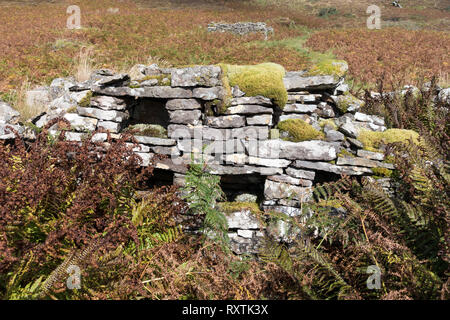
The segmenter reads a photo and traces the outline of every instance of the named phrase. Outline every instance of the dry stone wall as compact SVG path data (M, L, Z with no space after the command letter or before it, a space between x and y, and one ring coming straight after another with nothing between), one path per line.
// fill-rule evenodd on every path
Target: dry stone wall
M108 70L97 70L88 81L78 83L70 78L54 80L50 86L36 89L27 97L31 101L47 98L48 111L33 119L35 126L42 127L52 119L61 116L71 122L72 130L65 135L69 141L80 141L87 132L100 129L111 133L115 139L131 125L145 130L135 135L140 146L134 150L142 158L144 167L158 154L168 155L167 159L154 161L156 168L173 173L173 184L182 185L192 154L196 160L203 158L212 174L221 175L230 187L230 201L258 202L261 210L282 212L290 216L301 215L300 206L312 197L311 188L318 182L331 181L341 174L371 177L373 168L394 169L393 165L384 161L384 154L365 150L361 142L356 139L360 130L385 131L384 119L358 112L363 102L348 95L348 88L341 78L331 75L308 76L303 72L287 72L284 81L288 96L288 103L282 110L268 98L261 96L248 96L237 87L231 89L232 96L226 111L219 107L229 93L223 85L221 68L217 66L197 66L186 68L160 68L156 65L136 66L135 74L115 74ZM263 233L268 231L281 241L289 241L292 233L284 222L265 227L250 210L245 209L227 213L233 249L236 253L256 252ZM278 123L288 119L300 119L324 134L322 139L296 142L286 140L286 133L277 129ZM26 138L33 139L33 134L15 122L16 113L2 103L0 110L4 120L0 124L0 139L10 139L14 136L6 126L10 124ZM98 141L106 141L107 133L98 133L92 138ZM390 186L389 178L379 180L386 189ZM56 124L51 130L59 131Z

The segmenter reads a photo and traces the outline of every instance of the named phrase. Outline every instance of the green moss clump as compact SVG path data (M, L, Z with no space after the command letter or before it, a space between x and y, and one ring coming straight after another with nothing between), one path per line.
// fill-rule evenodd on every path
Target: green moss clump
M337 107L341 113L345 113L347 112L349 107L354 104L358 104L358 105L362 103L362 101L347 92L343 95L338 97Z
M166 138L168 137L166 129L159 125L151 124L135 124L137 125L132 125L128 127L124 130L124 132L135 131L134 135L145 136L162 138Z
M368 130L361 130L361 131L357 139L362 142L364 146L364 149L369 151L380 152L380 147L389 143L404 142L412 138L413 143L419 145L419 134L413 130L399 129L389 129L383 132L376 132Z
M381 177L391 177L393 173L393 171L389 169L385 168L373 168L371 169L374 174L375 175Z
M345 149L342 149L340 153L339 152L338 157L354 157L356 156Z
M231 91L231 87L238 85L240 89L245 92L247 96L256 96L260 95L272 99L276 105L283 109L288 100L288 94L283 82L283 78L286 72L284 68L280 65L272 63L264 63L257 65L238 65L218 64L222 68L223 76L223 81L225 89Z
M261 211L258 204L253 202L220 202L222 203L218 203L219 208L225 213L230 213L239 211L244 210L251 210L249 211L255 214L261 213Z
M333 119L323 119L319 122L319 126L320 125L322 129L327 125L331 126L334 129L332 130L337 130L338 128L338 127L334 121Z
M88 91L85 97L79 101L81 102L77 103L82 107L89 107L90 105L91 99L93 95L92 91Z
M334 76L337 80L341 77L345 76L348 69L348 65L346 61L342 60L330 59L323 59L314 65L308 70L307 75L311 76L318 75L330 75Z
M288 140L295 142L310 140L317 140L324 139L325 137L324 133L317 130L313 127L304 121L300 119L290 119L279 122L277 128L288 133L290 137Z

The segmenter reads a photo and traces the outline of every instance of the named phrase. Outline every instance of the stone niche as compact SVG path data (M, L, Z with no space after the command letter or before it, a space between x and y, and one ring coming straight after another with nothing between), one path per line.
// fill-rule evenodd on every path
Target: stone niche
M140 98L135 100L133 104L130 108L130 112L129 125L144 124L150 124L159 125L167 129L170 123L170 119L169 114L166 107L167 100L163 99Z
M255 174L251 174L249 175L225 175L221 176L221 180L220 185L226 196L226 201L249 202L260 202L264 200L264 187L265 177Z

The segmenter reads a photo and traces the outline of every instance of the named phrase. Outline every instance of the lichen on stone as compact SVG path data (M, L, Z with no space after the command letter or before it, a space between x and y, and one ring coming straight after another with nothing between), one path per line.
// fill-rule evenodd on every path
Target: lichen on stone
M218 202L219 209L225 213L230 213L244 210L248 210L253 213L256 214L261 213L261 211L258 204L254 202L220 202L219 204Z
M405 142L410 139L411 139L413 143L419 145L419 134L413 130L399 129L389 129L383 132L378 132L362 129L357 139L362 142L364 146L364 149L369 151L380 152L380 148L384 145L391 143L401 142Z
M128 127L123 131L126 132L135 131L135 135L154 137L162 138L166 138L168 137L166 129L160 125L150 124L136 124Z
M286 139L293 142L297 142L311 140L320 140L325 138L324 133L316 129L309 124L304 121L300 119L288 119L278 123L277 128L283 131L288 133L288 138Z
M171 74L160 74L156 75L151 75L145 76L137 80L139 83L150 80L155 79L158 81L158 86L170 86L171 84Z
M354 157L356 156L345 149L342 149L340 153L339 152L338 157Z
M337 130L338 128L338 126L336 124L333 119L324 119L320 120L319 124L321 128L323 128L327 125L328 125L334 129L332 130Z
M344 114L348 112L349 107L354 104L361 105L362 107L361 100L352 95L348 92L347 92L343 95L338 97L338 100L336 105L340 112Z
M78 104L82 107L89 107L90 105L91 99L93 95L92 91L88 91L86 94L86 96L82 98Z
M286 72L282 66L274 63L264 63L257 65L240 65L218 64L222 69L224 86L227 90L228 86L231 96L231 87L238 86L248 96L263 96L272 99L274 103L282 109L283 109L288 100L288 96L287 91L284 85L283 78Z

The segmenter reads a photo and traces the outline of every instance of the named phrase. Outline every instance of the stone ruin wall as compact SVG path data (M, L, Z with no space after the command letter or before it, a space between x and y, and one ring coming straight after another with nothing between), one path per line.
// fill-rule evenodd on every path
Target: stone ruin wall
M173 180L168 182L182 186L192 153L197 160L202 153L210 172L221 176L223 188L229 201L258 201L261 210L280 212L293 216L299 216L301 203L309 200L312 196L311 187L318 183L336 180L342 174L353 176L373 176L373 168L393 169L393 165L384 161L384 154L364 150L361 142L356 139L359 130L385 131L384 121L381 117L367 115L358 111L363 102L346 94L348 89L343 80L331 75L305 76L304 72L287 72L283 81L288 93L288 102L282 111L270 99L260 96L247 96L237 87L232 88L231 105L220 115L218 104L228 94L222 85L221 68L217 66L199 66L178 69L174 68L166 69L152 66L137 66L135 74L114 74L108 70L101 70L94 73L89 80L79 83L70 78L55 79L50 86L36 89L28 96L33 103L43 102L49 105L48 111L31 120L36 126L42 127L51 119L62 116L71 123L72 131L65 134L68 141L81 141L86 132L101 129L108 130L115 139L130 125L142 124L146 125L155 124L167 129L167 136L134 135L140 145L135 150L146 166L158 154L168 155L165 160L155 160L155 167ZM266 232L272 232L280 240L289 242L289 234L283 225L267 228L252 214L251 210L245 209L227 213L232 249L237 253L255 253L259 244L258 239ZM301 119L324 133L324 139L298 142L285 141L286 133L276 129L278 123L287 119ZM0 123L0 139L7 140L15 137L9 132L5 123ZM33 139L33 132L19 125L11 125L27 139ZM92 139L106 141L107 133L97 133ZM384 178L377 180L386 188L390 188L390 179ZM345 114L338 106L347 100ZM56 125L51 128L53 133L59 130Z

